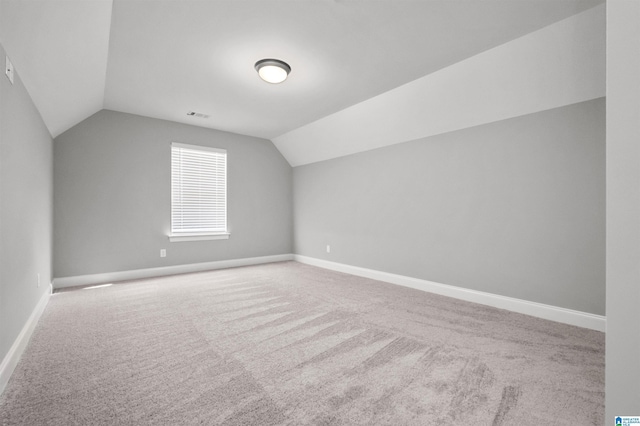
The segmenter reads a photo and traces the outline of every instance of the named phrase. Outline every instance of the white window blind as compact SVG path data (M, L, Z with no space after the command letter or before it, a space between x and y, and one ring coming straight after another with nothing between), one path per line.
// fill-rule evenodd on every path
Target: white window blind
M171 232L175 235L196 235L222 233L227 233L227 206L226 175L227 157L226 150L175 143L171 143Z

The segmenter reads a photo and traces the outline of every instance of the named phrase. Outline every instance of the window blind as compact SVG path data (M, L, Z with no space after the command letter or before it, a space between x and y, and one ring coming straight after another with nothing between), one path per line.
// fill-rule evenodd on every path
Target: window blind
M226 203L227 199L226 182L227 155L226 150L213 148L175 143L171 143L171 234L202 234L227 233L227 210Z

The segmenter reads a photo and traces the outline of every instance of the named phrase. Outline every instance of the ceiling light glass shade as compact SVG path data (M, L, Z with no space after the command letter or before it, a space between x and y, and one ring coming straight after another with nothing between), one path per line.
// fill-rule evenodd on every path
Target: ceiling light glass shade
M255 68L259 75L264 81L275 84L283 82L287 77L291 70L290 66L285 62L275 59L263 59L255 63Z

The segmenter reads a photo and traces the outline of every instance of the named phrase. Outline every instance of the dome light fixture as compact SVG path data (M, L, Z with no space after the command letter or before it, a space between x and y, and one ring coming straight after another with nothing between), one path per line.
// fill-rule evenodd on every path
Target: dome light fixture
M255 62L255 68L261 78L265 81L269 83L275 84L283 82L291 71L291 67L286 63L277 59L263 59Z

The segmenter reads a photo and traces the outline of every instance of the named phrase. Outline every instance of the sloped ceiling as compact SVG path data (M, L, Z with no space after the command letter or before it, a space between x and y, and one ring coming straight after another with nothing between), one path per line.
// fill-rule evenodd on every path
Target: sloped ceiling
M298 1L257 0L178 1L140 0L0 0L0 39L54 137L103 108L207 127L275 140L305 126L449 66L598 5L603 0L490 0L358 1L336 0ZM255 61L269 56L287 61L293 68L289 79L280 85L270 85L260 80L253 68ZM206 119L188 117L188 110L211 115ZM318 145L330 141L314 140Z
M475 126L560 107L605 96L606 40L605 4L593 8L417 79L401 86L300 127L273 139L274 144L294 167Z
M0 39L17 72L23 81L50 132L56 136L103 108L111 19L112 1L93 0L89 1L44 1L0 0Z

